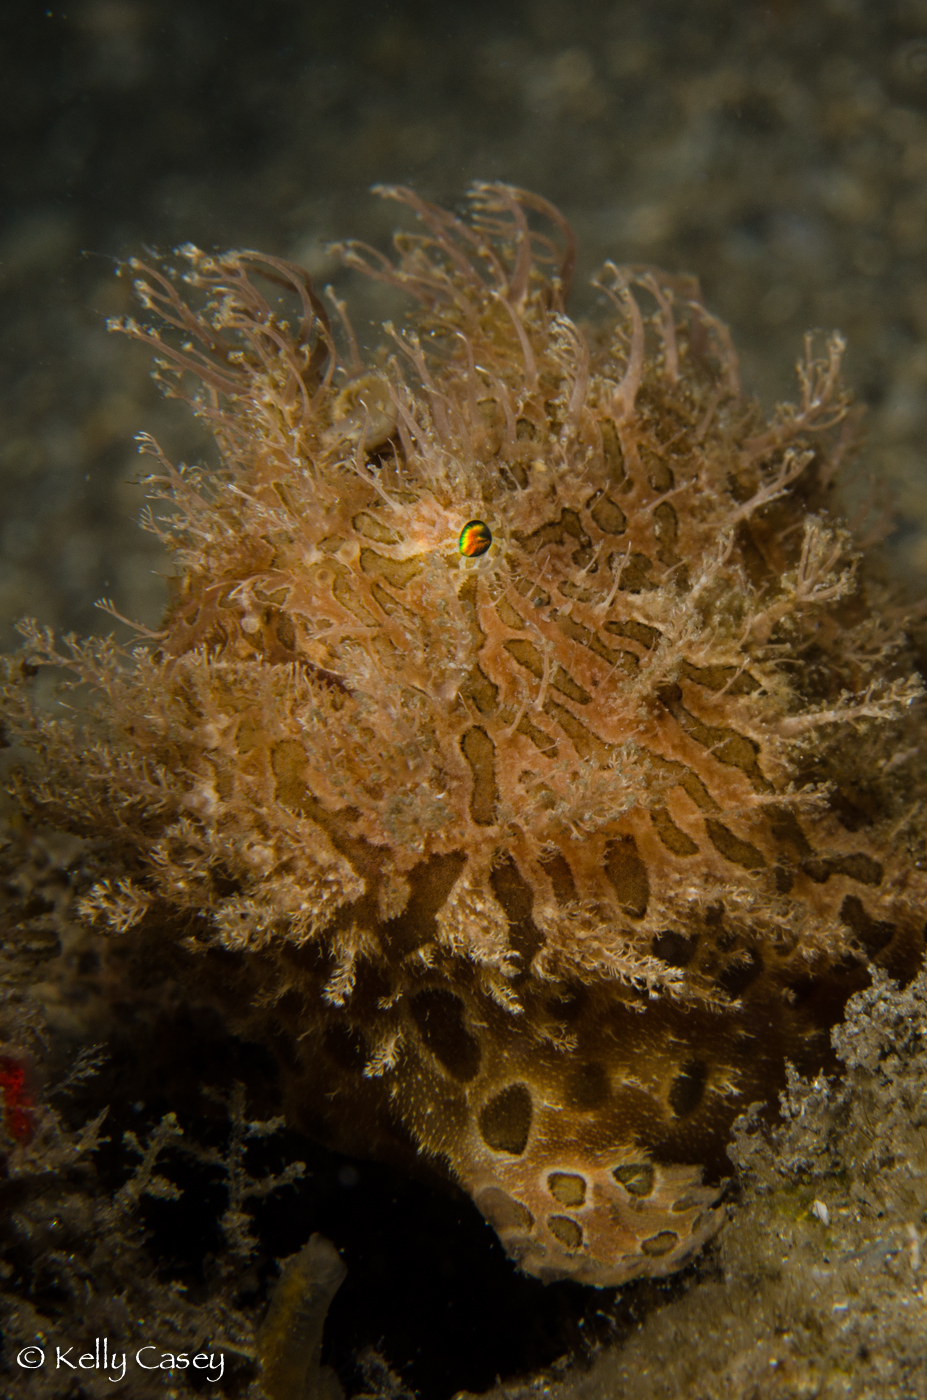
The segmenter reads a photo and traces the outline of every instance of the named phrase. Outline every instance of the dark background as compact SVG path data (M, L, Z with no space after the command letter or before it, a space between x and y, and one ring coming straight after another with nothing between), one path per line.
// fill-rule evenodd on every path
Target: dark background
M848 377L871 407L869 467L894 498L896 566L910 578L927 573L927 503L922 466L927 312L927 3L923 0L673 0L360 3L356 0L74 0L64 5L5 0L0 10L0 645L12 645L11 620L25 611L62 626L99 627L92 601L105 592L125 612L153 623L163 605L156 546L132 525L142 494L131 484L134 432L153 429L172 453L195 455L203 449L180 414L168 412L148 383L144 352L103 333L104 316L127 309L128 286L113 278L114 260L150 245L249 245L299 258L324 282L338 274L325 242L349 234L386 241L396 212L367 193L371 182L410 182L429 196L458 202L473 178L500 178L532 187L562 205L580 234L585 275L607 256L697 273L711 307L733 325L748 385L768 404L788 393L803 330L840 327L849 338Z

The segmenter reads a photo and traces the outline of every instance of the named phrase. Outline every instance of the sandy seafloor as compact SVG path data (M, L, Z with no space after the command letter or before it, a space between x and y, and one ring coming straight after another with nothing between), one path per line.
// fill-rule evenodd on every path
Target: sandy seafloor
M891 511L890 565L905 587L923 592L927 555L927 0L630 0L612 4L578 0L362 3L358 0L73 0L63 4L7 0L0 7L0 503L0 646L14 645L13 620L26 613L63 629L100 629L93 601L105 594L123 614L155 624L165 599L158 546L134 524L142 500L132 435L152 431L173 457L197 458L205 447L183 411L161 400L149 380L145 351L105 332L104 318L130 310L128 284L114 279L115 261L146 248L251 246L293 258L342 290L349 283L325 248L329 240L355 235L385 246L396 212L368 193L375 182L408 183L429 197L456 203L473 179L501 179L537 190L562 208L581 239L579 313L594 304L581 285L606 257L695 273L711 309L731 325L746 385L768 406L789 394L804 330L838 328L848 337L847 377L868 410L868 455L851 495ZM430 1400L471 1382L472 1372L449 1363L445 1379L417 1378ZM400 1367L406 1341L370 1335Z

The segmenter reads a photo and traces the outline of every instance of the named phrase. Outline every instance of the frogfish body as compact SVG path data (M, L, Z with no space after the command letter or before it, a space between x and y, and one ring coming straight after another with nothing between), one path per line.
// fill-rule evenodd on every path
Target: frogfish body
M146 439L176 573L164 626L128 656L107 642L64 646L33 626L6 689L12 725L42 757L42 782L22 777L21 798L41 818L91 838L101 872L80 908L109 936L183 948L188 967L236 1029L275 1048L293 1120L337 1146L400 1161L422 1156L466 1189L523 1271L603 1286L678 1269L717 1230L724 1147L733 1117L779 1089L785 1061L821 1065L829 1029L873 962L907 978L924 950L925 849L916 813L925 788L918 679L902 623L848 532L828 511L834 474L854 444L856 419L839 381L840 339L805 348L797 400L766 421L740 390L731 341L688 280L609 264L599 278L600 322L580 328L564 310L576 250L564 219L541 198L498 184L474 188L467 218L388 189L420 219L420 233L397 235L394 260L356 243L341 249L347 264L408 294L414 309L405 328L385 327L388 348L364 362L342 303L330 314L304 270L272 257L181 249L179 265L133 266L148 320L117 327L156 346L160 376L214 431L222 468L173 468ZM35 665L65 666L93 693L74 722L50 718L27 694Z

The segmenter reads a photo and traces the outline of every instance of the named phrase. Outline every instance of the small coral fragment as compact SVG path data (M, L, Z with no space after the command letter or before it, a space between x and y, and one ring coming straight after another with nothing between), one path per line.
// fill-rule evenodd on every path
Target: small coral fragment
M183 961L183 974L239 1031L275 1049L292 1120L343 1148L402 1163L424 1158L464 1186L523 1270L603 1286L678 1269L719 1227L718 1182L732 1119L782 1086L786 1059L807 1073L828 1056L828 1031L874 961L896 978L910 977L923 954L927 849L917 815L927 784L918 679L899 608L889 605L849 532L831 514L833 476L854 445L856 416L839 381L841 340L805 345L797 399L766 422L740 389L731 341L687 280L607 264L597 283L604 312L583 331L565 313L576 248L563 218L541 198L503 185L478 185L466 219L387 189L420 219L420 231L397 236L395 261L354 242L341 249L347 265L408 294L416 309L373 368L361 364L342 304L345 346L304 270L269 256L180 249L181 265L133 266L148 321L116 327L155 348L161 380L215 432L222 469L174 468L147 438L153 493L171 508L151 523L173 551L177 571L163 628L129 656L108 642L59 645L34 626L6 686L10 727L42 757L41 782L22 777L20 799L41 820L92 839L100 874L80 908L119 945L139 938ZM63 667L92 693L77 719L51 718L29 699L29 678L40 665Z
M334 1246L316 1233L300 1251L286 1260L272 1295L266 1316L257 1338L257 1353L261 1368L261 1388L266 1400L338 1400L341 1391L334 1373L321 1365L323 1327L330 1304L348 1271Z

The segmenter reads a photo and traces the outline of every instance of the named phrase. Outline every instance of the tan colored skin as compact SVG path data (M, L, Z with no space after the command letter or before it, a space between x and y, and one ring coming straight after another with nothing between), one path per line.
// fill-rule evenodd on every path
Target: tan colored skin
M779 1088L786 1056L807 1067L823 1062L827 1031L873 959L907 976L923 952L924 844L914 816L924 788L915 675L900 622L877 597L848 532L827 516L831 478L852 444L855 421L839 382L839 340L800 365L801 399L766 423L740 393L730 341L686 281L643 270L605 268L602 323L581 331L563 310L575 251L568 228L545 201L504 186L477 186L469 224L397 190L425 231L397 237L397 262L348 244L347 263L410 292L419 310L376 367L339 354L323 307L302 270L256 254L188 255L187 288L166 273L138 267L138 293L163 329L119 327L158 346L164 380L214 428L224 467L217 477L160 463L153 481L177 512L165 532L179 570L164 628L129 669L105 648L79 647L65 663L99 687L94 750L65 726L33 716L18 684L9 693L22 733L45 754L46 785L23 798L46 817L99 841L109 870L83 903L86 916L113 930L184 942L231 1024L277 1049L293 1119L344 1148L402 1160L421 1153L463 1183L525 1271L605 1286L678 1268L718 1227L717 1189L700 1185L703 1166L718 1170L732 1117ZM485 521L494 541L481 557L461 557L457 537L469 520ZM34 632L30 660L62 664L49 640Z

